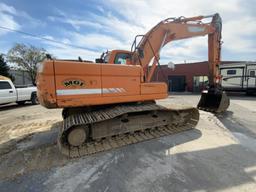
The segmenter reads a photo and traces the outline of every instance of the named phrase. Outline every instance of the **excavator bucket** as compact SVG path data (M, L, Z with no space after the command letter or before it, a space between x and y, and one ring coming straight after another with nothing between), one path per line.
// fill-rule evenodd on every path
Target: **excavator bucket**
M230 100L227 96L225 92L221 91L216 93L217 92L211 92L205 91L203 92L202 92L200 100L198 104L197 108L206 111L208 111L216 113L220 113L226 111L229 106L230 102Z

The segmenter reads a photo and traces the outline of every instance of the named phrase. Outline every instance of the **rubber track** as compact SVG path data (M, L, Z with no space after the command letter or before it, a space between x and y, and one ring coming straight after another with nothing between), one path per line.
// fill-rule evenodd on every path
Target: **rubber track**
M94 141L87 143L83 144L82 146L76 147L71 146L65 141L67 130L73 126L78 125L84 125L106 120L111 119L124 114L133 112L137 112L158 110L175 111L178 113L182 113L182 111L190 110L192 109L196 110L195 108L179 109L168 109L164 107L154 104L141 104L137 106L135 105L120 105L105 109L89 112L84 112L80 114L72 115L67 118L63 120L63 125L59 133L58 140L58 145L60 149L61 153L68 156L72 158L79 157L92 154L117 148L127 145L136 143L160 137L177 133L191 129L197 124L199 118L199 114L194 116L196 118L190 118L186 123L182 122L163 127L153 128L149 130L145 130L137 131L131 134L126 134L118 135L106 138L99 141Z

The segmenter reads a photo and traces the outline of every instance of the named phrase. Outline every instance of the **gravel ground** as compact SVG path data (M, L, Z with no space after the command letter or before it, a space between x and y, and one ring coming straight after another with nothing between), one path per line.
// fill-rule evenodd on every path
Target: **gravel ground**
M231 105L226 113L216 116L208 112L200 111L200 120L196 129L174 135L164 137L89 156L78 159L69 159L59 153L56 144L58 128L61 124L61 110L47 110L39 105L35 106L28 105L22 106L12 105L0 107L0 191L111 191L228 191L255 191L256 187L256 101L256 97L248 97L240 95L231 97ZM176 94L158 102L162 104L175 103L184 103L196 106L200 96L187 94L181 95Z

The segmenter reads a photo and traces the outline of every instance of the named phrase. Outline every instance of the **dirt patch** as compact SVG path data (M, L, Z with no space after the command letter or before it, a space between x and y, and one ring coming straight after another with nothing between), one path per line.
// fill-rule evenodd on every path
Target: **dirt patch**
M61 122L53 124L50 129L45 131L28 134L22 137L17 138L1 144L0 153L1 157L0 158L1 163L0 164L0 179L6 179L15 178L15 177L34 170L43 170L62 165L70 160L64 156L60 153L56 144L56 139L58 132L59 126L61 126Z
M68 160L67 158L59 153L56 143L56 140L59 128L62 124L62 120L60 114L62 110L49 110L45 109L39 105L35 106L25 106L27 107L9 110L9 107L7 110L1 109L0 114L1 118L0 133L0 180L13 178L33 170L43 170L58 166L65 164Z

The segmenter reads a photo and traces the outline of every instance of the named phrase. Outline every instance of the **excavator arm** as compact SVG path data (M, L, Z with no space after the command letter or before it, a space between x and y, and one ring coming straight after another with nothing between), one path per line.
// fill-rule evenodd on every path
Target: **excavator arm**
M158 63L160 52L164 46L172 41L200 36L208 35L209 59L209 68L211 72L210 76L214 75L216 70L215 66L220 63L220 49L221 27L221 20L220 15L216 14L211 16L202 16L187 18L182 17L178 18L169 18L160 22L154 27L146 34L142 36L140 43L136 46L132 56L133 64L142 66L145 72L146 72L148 66L153 60L153 64L145 81L150 81L151 79L157 63ZM203 23L202 20L209 17L213 18L211 23Z
M177 18L169 18L160 22L147 33L143 35L140 42L136 46L136 37L133 44L132 49L132 63L135 65L141 65L143 69L144 79L146 82L150 82L160 58L159 56L161 50L164 46L172 41L200 36L208 35L208 55L209 77L209 91L203 93L198 107L204 110L216 112L220 112L225 111L229 104L229 100L225 94L221 89L220 83L219 68L221 53L221 38L222 20L218 13L208 16L200 16L188 18L181 17ZM212 18L212 21L209 23L204 23L203 20L207 18ZM148 67L152 62L152 64L148 72ZM209 93L211 95L208 99ZM223 104L221 107L221 102Z

